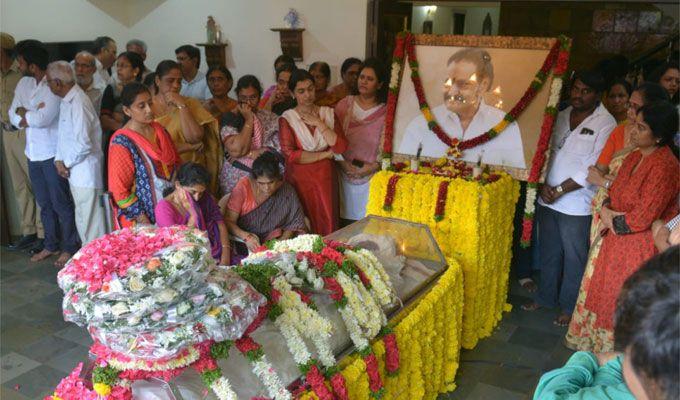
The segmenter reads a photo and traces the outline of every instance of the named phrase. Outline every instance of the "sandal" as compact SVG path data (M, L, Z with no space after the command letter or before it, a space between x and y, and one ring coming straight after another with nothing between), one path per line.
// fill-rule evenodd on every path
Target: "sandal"
M30 259L31 262L39 262L44 260L55 255L59 254L59 251L55 251L53 252L46 249L44 249L39 252L33 255Z
M519 280L521 287L530 293L535 293L538 288L535 282L530 278L525 278Z
M530 302L532 303L528 303L521 306L520 307L522 310L532 312L542 308L539 304L535 302Z
M560 327L567 327L570 323L571 319L571 315L561 313L553 322L554 325Z
M55 261L54 266L58 268L63 268L67 262L68 262L72 255L71 254L66 252L62 252L57 260Z

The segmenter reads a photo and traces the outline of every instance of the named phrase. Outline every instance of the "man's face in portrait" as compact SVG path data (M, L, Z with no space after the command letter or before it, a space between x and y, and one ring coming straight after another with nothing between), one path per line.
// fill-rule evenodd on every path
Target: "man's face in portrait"
M455 113L460 113L472 108L477 110L482 95L487 89L489 83L487 78L481 79L478 74L476 65L472 62L464 60L450 62L447 69L448 73L448 77L443 87L445 104L448 110Z

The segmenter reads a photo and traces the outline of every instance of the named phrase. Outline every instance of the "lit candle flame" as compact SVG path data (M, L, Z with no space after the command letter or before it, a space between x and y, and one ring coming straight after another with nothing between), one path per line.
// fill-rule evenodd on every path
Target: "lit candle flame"
M501 87L499 86L497 87L493 90L493 93L499 95L501 94Z
M445 86L449 87L452 86L452 80L450 78L445 82Z
M477 78L475 73L473 73L469 80L469 81L473 82L477 82Z

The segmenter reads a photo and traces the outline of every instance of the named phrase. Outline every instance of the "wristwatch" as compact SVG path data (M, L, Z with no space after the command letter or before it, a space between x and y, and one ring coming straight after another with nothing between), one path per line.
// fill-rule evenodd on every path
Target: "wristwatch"
M564 190L562 186L563 185L558 185L555 189L557 193L562 194Z

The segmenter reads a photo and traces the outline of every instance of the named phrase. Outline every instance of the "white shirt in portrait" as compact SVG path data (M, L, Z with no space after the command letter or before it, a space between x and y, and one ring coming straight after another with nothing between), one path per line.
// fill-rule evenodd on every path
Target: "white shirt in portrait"
M462 160L469 162L477 162L483 150L482 163L519 168L526 168L522 140L519 127L515 121L506 127L499 135L488 142L471 149L464 150ZM505 114L502 110L488 105L482 101L477 111L465 132L464 132L458 115L452 112L443 104L432 109L433 116L447 135L451 138L457 138L462 141L478 137L493 127L503 119ZM420 114L407 125L404 137L397 152L403 154L415 155L420 144L422 143L422 150L421 155L425 157L438 158L446 155L448 148L427 125L425 118Z

